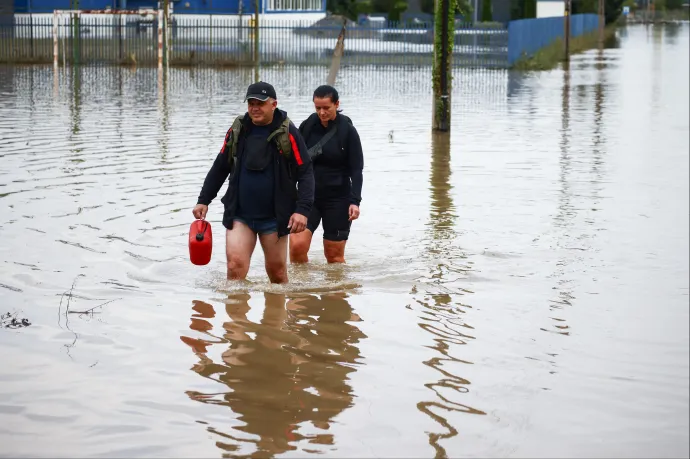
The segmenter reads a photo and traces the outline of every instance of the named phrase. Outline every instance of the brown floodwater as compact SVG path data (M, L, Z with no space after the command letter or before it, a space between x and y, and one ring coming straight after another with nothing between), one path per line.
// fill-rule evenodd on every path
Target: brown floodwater
M363 141L365 162L362 216L353 226L344 266L326 265L317 231L309 265L289 268L290 283L280 287L267 283L260 249L255 252L247 284L225 281L222 205L217 199L209 209L215 243L211 264L199 267L188 262L187 235L199 189L233 117L243 110L242 98L253 70L171 69L167 80L159 79L155 69L105 68L0 67L0 315L9 313L0 329L0 456L66 457L689 457L689 445L689 76L690 26L636 27L620 30L618 46L574 56L569 68L527 75L502 71L455 71L451 135L431 133L431 80L428 68L342 68L338 76L344 112L353 118ZM328 68L262 68L260 77L276 85L280 106L298 123L311 112L310 92L325 80Z

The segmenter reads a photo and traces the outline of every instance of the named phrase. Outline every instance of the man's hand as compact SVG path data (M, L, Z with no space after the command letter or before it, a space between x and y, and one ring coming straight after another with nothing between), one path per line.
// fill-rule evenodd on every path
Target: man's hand
M193 214L195 218L200 219L205 219L206 215L208 211L208 205L198 204L194 207L193 212Z
M349 208L349 220L352 221L358 219L360 214L359 207L356 205L352 204Z
M307 222L307 217L301 214L297 213L293 213L289 220L288 227L290 229L290 233L299 233L305 230Z

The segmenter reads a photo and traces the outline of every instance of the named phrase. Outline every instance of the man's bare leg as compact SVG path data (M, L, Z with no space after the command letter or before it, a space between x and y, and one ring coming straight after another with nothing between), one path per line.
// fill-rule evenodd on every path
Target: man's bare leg
M265 235L260 235L259 238L265 257L265 268L269 278L272 283L288 283L287 270L287 257L288 237L283 237L279 239L276 232Z
M326 258L328 263L345 263L344 253L345 251L346 241L331 241L324 239L323 243L324 247L324 254Z
M250 262L256 243L256 234L245 224L238 221L234 221L232 230L226 230L226 237L227 275L228 280L245 280L250 266Z
M289 240L290 262L293 263L308 263L308 253L312 239L313 234L310 229L306 229L299 233L289 234Z

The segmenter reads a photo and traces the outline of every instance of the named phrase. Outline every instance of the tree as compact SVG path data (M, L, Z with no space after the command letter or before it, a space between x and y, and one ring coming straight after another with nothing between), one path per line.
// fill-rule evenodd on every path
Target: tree
M490 22L493 20L492 5L492 0L482 0L482 12L481 21L484 22Z
M329 12L333 14L345 16L355 21L359 12L359 8L368 6L368 3L364 3L360 4L353 0L327 0L326 8Z
M609 24L613 23L618 20L622 13L623 4L625 0L605 0L605 24Z
M572 2L572 14L598 14L598 0L577 0Z

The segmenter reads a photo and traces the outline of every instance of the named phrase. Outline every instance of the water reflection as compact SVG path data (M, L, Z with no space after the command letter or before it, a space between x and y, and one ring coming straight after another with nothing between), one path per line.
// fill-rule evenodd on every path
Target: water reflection
M238 457L268 457L299 449L305 452L322 451L335 443L333 433L329 431L333 418L352 406L354 394L348 382L350 375L363 361L357 344L367 337L355 324L362 320L353 310L344 293L301 296L290 300L283 294L263 293L263 316L258 323L249 319L251 295L247 294L232 294L228 296L226 311L230 319L224 323L220 332L215 332L211 321L217 313L211 304L195 300L190 329L203 334L203 338L181 337L200 360L191 370L226 387L211 393L188 391L189 398L202 403L225 406L231 409L241 423L229 431L223 426L209 426L208 431L218 435L217 447ZM210 347L220 345L225 349L215 361L210 354Z
M81 78L82 74L82 67L76 66L71 69L70 76L70 81L72 97L70 102L71 124L72 139L73 143L75 139L81 130L81 116L82 94L82 82Z
M604 163L605 139L603 132L603 120L605 85L605 68L604 49L597 51L595 65L597 78L595 85L580 85L577 89L576 109L591 103L588 95L593 94L593 116L591 126L577 118L573 124L580 126L584 125L585 132L589 131L592 144L591 150L584 148L571 148L571 142L576 135L571 124L572 112L580 114L589 112L583 110L572 110L571 70L568 63L564 63L561 96L560 160L558 211L554 218L554 226L557 232L557 246L559 253L554 273L551 277L557 279L554 289L556 296L549 300L551 327L542 327L541 330L566 336L572 333L566 318L566 310L572 306L576 296L576 270L588 270L587 258L592 247L589 239L596 236L596 217L600 207ZM590 168L586 169L583 165L587 164L587 154L591 151ZM589 174L587 179L578 177L579 174ZM577 189L587 183L588 190ZM573 234L575 228L579 228L579 234ZM583 219L584 225L579 224L578 219Z
M16 86L14 77L15 71L15 67L11 66L0 66L0 94L8 96L12 94L15 90ZM4 99L9 102L10 98L8 97Z
M672 23L668 23L663 26L663 30L665 37L665 42L669 45L676 45L680 30L682 29L683 25L679 24Z
M157 75L158 101L158 108L161 130L158 137L158 144L162 161L166 161L169 151L168 141L169 123L168 87L168 77L169 73L166 69L165 71L159 71Z
M560 155L559 164L560 168L559 179L560 188L558 202L558 211L554 218L554 226L559 230L558 245L562 252L556 264L556 270L553 276L559 279L555 288L557 296L549 301L550 317L553 329L547 328L541 328L541 330L566 335L570 335L570 328L563 315L557 312L571 306L574 299L573 279L567 276L568 265L572 263L572 253L567 247L563 247L568 231L577 213L573 200L574 191L572 190L571 177L573 167L570 146L571 135L570 116L571 89L570 85L571 75L570 62L565 61L563 65L563 80L561 92L561 126Z
M463 295L470 292L458 285L471 269L471 263L463 262L467 257L457 245L458 233L455 227L456 213L451 194L451 144L449 134L433 132L430 186L431 194L430 219L427 232L427 257L431 258L430 272L427 278L422 280L423 290L416 295L416 302L420 307L420 327L431 334L434 344L428 347L434 351L434 355L422 363L440 373L439 379L424 385L435 394L432 401L422 401L417 404L417 408L439 424L442 429L438 432L428 432L429 442L435 451L435 457L447 457L446 451L440 442L458 435L458 431L449 418L452 413L485 414L484 412L462 403L459 396L468 392L469 380L451 372L451 368L457 368L457 364L469 364L473 363L459 357L459 347L474 339L473 332L474 328L465 321L463 315L472 307L459 300Z
M507 98L512 99L519 95L522 91L528 78L528 74L524 72L518 71L507 71Z

